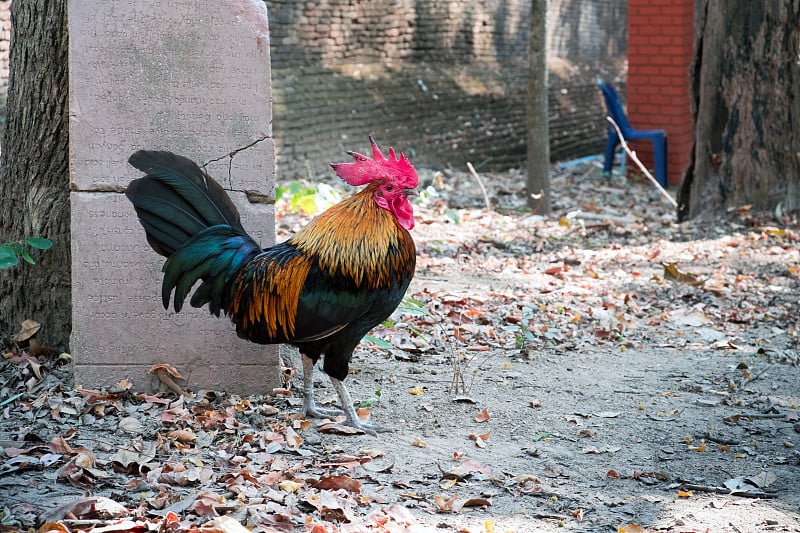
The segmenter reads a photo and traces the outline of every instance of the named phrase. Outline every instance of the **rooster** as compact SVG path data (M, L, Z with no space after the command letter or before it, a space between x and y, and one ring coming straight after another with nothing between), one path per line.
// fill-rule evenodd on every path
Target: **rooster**
M207 306L218 317L222 311L235 325L238 336L258 344L289 343L300 350L303 371L304 413L311 417L330 417L345 414L345 424L372 434L386 429L358 418L344 382L355 346L371 329L387 319L401 301L415 271L416 249L409 232L414 226L413 209L408 197L415 194L419 176L407 158L390 148L387 159L371 136L372 157L349 151L355 161L331 165L335 173L349 185L366 187L314 218L306 227L284 242L263 249L243 230L238 212L222 187L189 159L164 151L138 151L131 156L128 163L147 175L131 182L125 193L134 206L152 249L167 258L163 267L162 302L167 309L172 298L175 311L180 311L193 286L200 281L189 301L193 307ZM322 409L315 403L313 373L316 362L323 356L323 371L329 376L343 410Z

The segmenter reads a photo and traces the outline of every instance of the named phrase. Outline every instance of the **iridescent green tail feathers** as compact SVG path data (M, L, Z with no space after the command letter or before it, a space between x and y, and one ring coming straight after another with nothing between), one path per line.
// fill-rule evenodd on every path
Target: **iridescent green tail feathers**
M230 282L240 268L261 251L256 242L247 235L241 224L238 211L223 188L189 159L165 151L138 151L129 158L129 164L145 173L145 177L131 181L125 194L133 204L146 233L148 242L157 253L168 258L163 268L162 300L166 309L174 289L174 309L180 311L187 295L197 280L204 281L191 298L192 307L200 307L208 303L210 311L218 316L226 307L230 297Z

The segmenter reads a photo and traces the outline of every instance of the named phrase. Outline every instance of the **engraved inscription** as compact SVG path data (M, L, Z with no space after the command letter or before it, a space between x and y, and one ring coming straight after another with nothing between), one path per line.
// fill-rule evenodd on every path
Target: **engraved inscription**
M223 157L206 168L227 190L252 191L268 198L274 194L274 147L271 137L270 87L266 7L255 0L172 0L166 4L157 0L83 0L69 3L70 47L70 176L71 181L73 332L70 345L76 362L76 382L103 386L127 377L142 387L150 384L145 371L154 363L173 363L190 378L190 386L252 393L277 381L275 351L237 339L231 322L185 303L181 313L163 307L161 291L162 269L165 259L152 251L132 206L120 191L141 174L126 163L131 153L140 149L166 149L186 156L200 163ZM230 193L245 226L262 247L274 243L274 212L271 205L250 204L242 191ZM224 368L229 382L220 382L212 368ZM246 376L237 376L238 365L250 365ZM230 159L223 156L259 141ZM263 367L263 372L252 372L253 365Z
M148 2L113 0L108 2L90 1L74 2L70 7L69 19L71 35L81 36L70 40L71 128L83 141L73 145L74 156L82 171L71 176L79 191L126 185L134 174L123 165L130 153L138 149L170 149L200 161L218 158L271 134L269 60L266 28L236 15L243 1L204 2L201 9L194 0L172 0L167 7L151 7ZM259 166L248 169L232 166L229 187L239 190L254 190L266 195L272 194L273 146L258 144L243 158L259 162ZM249 13L254 20L260 12L251 6Z

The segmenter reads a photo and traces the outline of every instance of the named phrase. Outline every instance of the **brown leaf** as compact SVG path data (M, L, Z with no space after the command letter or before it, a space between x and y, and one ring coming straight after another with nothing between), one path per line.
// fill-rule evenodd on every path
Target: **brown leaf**
M290 426L287 426L285 432L285 437L287 446L291 449L299 449L303 442L303 439Z
M491 418L490 413L489 415L488 409L485 408L479 412L476 416L475 421L480 423L489 421Z
M455 509L458 513L463 507L484 507L491 506L491 502L488 498L480 497L471 498L464 500L458 500Z
M687 284L691 286L701 286L707 281L704 279L699 279L696 275L682 271L678 267L676 263L662 263L664 271L664 278Z
M28 352L31 356L36 357L48 358L53 357L59 354L59 351L54 348L47 345L41 343L35 339L30 339L29 347L28 348Z
M172 431L168 435L168 437L175 439L178 441L183 443L194 442L198 439L196 435L191 429L180 429Z
M446 495L438 494L434 496L434 502L439 512L454 512L454 505L458 497L455 495L449 497Z
M41 324L33 320L27 319L22 322L20 331L13 335L12 340L17 343L23 342L29 339L37 333L41 329Z
M160 364L156 364L151 367L148 371L148 373L154 373L160 370L164 370L167 373L172 377L178 379L183 379L183 376L171 365L164 363Z
M467 435L471 440L475 441L476 446L480 448L485 448L488 440L492 432L487 432L481 435L471 434Z
M473 460L469 459L452 468L447 472L444 473L446 477L455 477L462 479L472 473L490 474L492 470L490 466L482 464Z
M361 482L347 475L335 475L333 476L324 476L318 481L311 483L312 487L319 489L335 490L342 489L356 494L360 493L361 486Z
M630 523L623 526L619 526L616 533L647 533L647 530L641 526L637 524Z
M187 508L199 516L206 517L218 517L219 513L217 512L216 507L224 503L224 499L222 496L209 492L205 492L198 496L197 499Z
M81 497L68 502L49 512L42 516L42 519L51 522L56 522L71 516L81 519L103 519L118 518L129 514L128 508L108 498L100 496L92 496L90 497ZM46 531L61 531L58 529L49 529Z
M414 446L422 448L426 448L428 443L419 438L414 438L411 443Z
M333 422L328 422L322 424L317 428L319 432L324 433L340 434L347 435L362 434L365 432L358 428L337 423Z
M321 490L315 494L310 494L302 498L303 501L316 508L319 512L323 519L328 520L344 522L351 522L353 517L352 512L347 501L339 498L333 493L327 490Z
M53 438L49 443L49 448L52 453L59 453L67 455L73 455L73 450L62 436L58 436Z
M156 364L149 369L148 373L155 373L159 380L172 392L177 396L186 396L189 394L182 387L175 383L174 379L183 379L183 376L172 366L168 364Z

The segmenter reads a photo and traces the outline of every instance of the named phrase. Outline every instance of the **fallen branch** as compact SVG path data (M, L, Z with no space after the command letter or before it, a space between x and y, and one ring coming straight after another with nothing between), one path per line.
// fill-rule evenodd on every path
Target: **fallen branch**
M618 135L621 145L625 151L637 165L644 174L657 188L661 192L663 196L667 198L673 207L677 208L677 202L672 197L658 182L649 171L641 162L638 158L635 152L630 149L623 137L621 130L615 121L610 117L606 117L608 121L612 124Z

